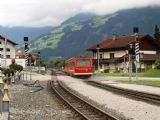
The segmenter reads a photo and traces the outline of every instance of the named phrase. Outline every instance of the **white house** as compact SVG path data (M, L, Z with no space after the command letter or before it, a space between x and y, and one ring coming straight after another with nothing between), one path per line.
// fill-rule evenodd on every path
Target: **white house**
M110 39L107 39L87 49L88 51L92 51L93 53L93 57L95 68L97 68L99 61L99 68L101 71L112 72L125 71L129 69L128 63L129 59L128 55L130 48L131 43L132 45L136 42L139 42L139 58L140 62L139 66L138 66L140 70L147 70L153 68L154 68L154 63L156 60L160 60L160 55L158 51L160 50L160 42L159 42L148 35L140 35L134 36L136 35L132 35L130 36L114 37ZM132 58L133 66L131 67L135 67L135 56L133 56ZM131 68L134 69L136 68Z
M11 64L11 60L14 59L15 59L16 48L16 44L17 46L18 44L8 39L4 39L6 38L0 35L0 66L9 66L7 65ZM6 57L6 62L5 60Z

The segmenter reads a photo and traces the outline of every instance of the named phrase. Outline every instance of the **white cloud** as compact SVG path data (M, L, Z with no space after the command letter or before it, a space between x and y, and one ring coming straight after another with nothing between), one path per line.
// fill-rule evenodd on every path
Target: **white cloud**
M152 5L160 5L160 0L141 0L137 1L131 0L0 0L0 25L7 26L37 26L35 27L42 26L48 26L50 25L55 26L59 24L66 19L78 13L83 12L92 12L101 15L111 13L121 9L124 9L138 7L142 7Z

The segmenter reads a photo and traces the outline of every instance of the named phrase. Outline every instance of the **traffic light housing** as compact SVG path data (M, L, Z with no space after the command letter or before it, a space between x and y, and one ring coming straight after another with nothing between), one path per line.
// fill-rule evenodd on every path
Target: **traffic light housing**
M24 37L24 48L25 50L29 50L28 43L28 37Z
M28 44L29 43L25 43L24 49L27 50L29 49Z
M127 52L131 55L135 55L135 44L133 43L131 44L130 45L129 52Z

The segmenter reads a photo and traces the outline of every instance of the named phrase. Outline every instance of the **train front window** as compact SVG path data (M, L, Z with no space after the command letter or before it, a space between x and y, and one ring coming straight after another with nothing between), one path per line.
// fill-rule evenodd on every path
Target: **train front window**
M89 68L90 64L90 60L78 60L76 63L76 67L79 67L88 66Z

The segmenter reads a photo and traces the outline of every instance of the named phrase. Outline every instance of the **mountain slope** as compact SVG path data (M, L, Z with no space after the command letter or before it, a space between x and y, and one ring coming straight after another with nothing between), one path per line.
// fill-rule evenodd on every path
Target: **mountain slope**
M73 17L70 23L68 24L63 24L60 26L49 32L32 43L30 51L34 52L41 51L43 59L47 60L51 60L55 58L60 56L65 58L69 58L74 56L78 56L84 53L86 49L87 48L98 42L103 39L107 38L112 37L113 34L116 34L120 36L125 35L131 35L132 33L132 29L134 26L138 26L140 30L140 34L153 34L155 24L159 24L160 26L160 7L147 7L145 8L134 9L124 10L120 11L113 14L102 16L95 16L92 18L77 22L76 20L74 23Z
M4 27L0 26L0 34L3 35L7 34L7 37L20 45L17 47L22 47L23 41L23 37L29 37L29 41L31 41L36 39L41 35L48 32L53 28L51 27L41 27L37 28L31 27Z
M95 17L97 15L90 13L82 13L78 14L68 19L61 24L64 25L65 25L73 23L81 22L89 20Z

